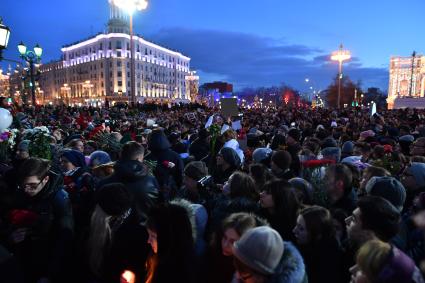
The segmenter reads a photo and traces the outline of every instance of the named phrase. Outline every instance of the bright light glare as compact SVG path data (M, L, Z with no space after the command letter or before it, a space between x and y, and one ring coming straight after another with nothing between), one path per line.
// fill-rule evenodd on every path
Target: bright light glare
M136 10L138 11L147 9L148 3L146 0L114 0L114 4L118 7L126 11L130 14L133 14Z

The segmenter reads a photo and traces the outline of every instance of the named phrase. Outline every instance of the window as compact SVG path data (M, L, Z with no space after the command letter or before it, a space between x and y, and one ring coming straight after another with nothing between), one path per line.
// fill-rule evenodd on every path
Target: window
M117 77L122 77L122 72L120 71L117 72Z
M117 51L117 57L121 57L121 51Z
M101 62L100 67L103 68L103 62Z
M116 41L116 49L122 49L122 45L121 41Z
M113 49L112 48L112 42L110 40L108 47L109 50Z
M121 61L117 61L117 67L121 67L121 63L122 65Z
M118 81L118 86L122 87L120 86L122 86L122 81Z
M130 77L130 72L127 72L127 77Z
M103 50L103 43L100 43L99 50Z
M127 45L127 50L130 50L130 45L127 41L126 47Z

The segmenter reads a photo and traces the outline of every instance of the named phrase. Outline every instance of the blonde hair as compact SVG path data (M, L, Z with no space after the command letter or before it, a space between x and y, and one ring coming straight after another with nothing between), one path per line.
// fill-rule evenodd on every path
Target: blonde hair
M356 261L361 271L365 274L369 281L374 282L377 278L384 265L391 253L391 248L390 244L383 242L379 240L370 240L363 245L358 251Z
M235 131L233 129L229 129L227 130L223 133L223 137L225 141L230 141L228 140L236 139L237 135Z
M92 272L96 275L100 275L102 266L103 260L104 255L108 250L112 235L110 224L111 216L106 213L99 205L97 205L91 217L90 228L90 232L87 244L89 260L89 265Z

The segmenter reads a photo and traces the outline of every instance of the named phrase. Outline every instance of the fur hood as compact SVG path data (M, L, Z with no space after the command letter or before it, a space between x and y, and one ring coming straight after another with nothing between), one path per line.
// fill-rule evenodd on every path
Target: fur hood
M302 256L293 244L289 242L284 242L284 252L280 262L277 268L277 272L266 283L307 283L307 276L305 271L305 267Z
M194 242L195 243L197 239L196 217L195 216L196 211L192 205L192 203L184 199L175 199L169 202L171 203L171 204L180 206L184 208L187 212L192 226L192 234Z

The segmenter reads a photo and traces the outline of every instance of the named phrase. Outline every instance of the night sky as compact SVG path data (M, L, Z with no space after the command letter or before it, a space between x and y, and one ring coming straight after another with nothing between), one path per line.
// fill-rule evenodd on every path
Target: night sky
M308 0L300 1L278 0L151 0L147 11L135 13L135 31L147 39L178 50L192 58L191 67L201 75L201 83L216 80L224 80L234 84L236 88L278 85L284 83L305 92L311 84L315 89L323 89L328 85L337 71L337 65L329 60L329 55L341 43L354 54L351 62L344 65L344 73L356 81L361 80L363 87L377 86L384 90L388 89L388 66L391 55L409 56L414 50L423 55L425 51L424 20L425 0L402 1L398 0ZM108 0L41 0L37 1L21 0L1 0L0 15L12 31L8 49L4 53L4 57L18 60L17 44L22 40L30 47L38 43L44 48L43 62L60 58L60 46L86 38L105 30L109 14ZM310 85L306 85L305 78L310 78ZM2 62L3 70L9 63Z

